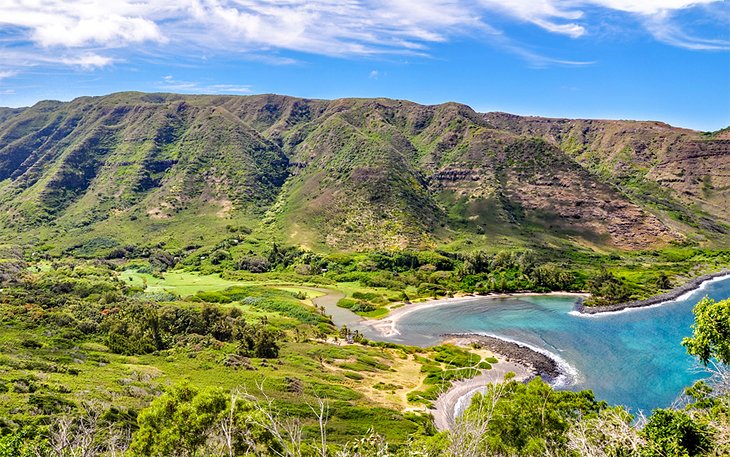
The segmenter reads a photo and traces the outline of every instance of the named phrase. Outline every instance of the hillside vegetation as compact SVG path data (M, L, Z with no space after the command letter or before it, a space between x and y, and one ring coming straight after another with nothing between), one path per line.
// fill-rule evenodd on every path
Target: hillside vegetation
M687 388L683 405L656 411L646 420L583 392L556 391L537 377L524 385L509 378L479 396L449 431L437 432L429 408L452 383L493 370L500 357L479 346L423 348L371 341L358 332L332 323L336 311L377 319L410 302L460 294L567 291L590 293L585 305L611 305L664 292L690 279L730 267L729 150L727 130L703 133L651 122L544 119L475 111L457 103L429 106L389 99L312 100L274 95L228 96L121 93L0 111L0 457L223 456L351 457L604 456L726 456L730 447L728 387L728 302L703 301L697 308L694 335L683 343L705 365L718 360L716 377Z
M30 108L5 110L0 122L0 222L6 234L62 251L86 243L90 251L152 241L174 248L191 250L220 242L233 232L253 233L263 238L323 252L382 249L423 249L467 243L508 246L530 244L630 249L665 246L671 243L725 243L728 226L727 139L657 123L612 121L577 121L525 118L497 113L481 114L455 102L429 107L405 101L381 99L312 100L281 96L188 96L168 94L120 93L102 97L83 97L67 103L43 101Z
M287 284L265 286L208 276L197 278L197 293L190 290L193 273L172 273L169 278L131 271L114 262L95 260L28 261L13 251L4 251L0 313L0 457L216 456L362 457L611 456L727 456L730 417L725 364L709 383L702 380L687 390L682 407L657 410L645 421L595 398L591 392L556 391L537 377L526 384L510 381L487 388L448 432L436 432L427 408L450 383L490 370L498 360L477 347L442 346L422 348L372 342L344 328L337 329L308 298L312 288ZM730 357L726 324L730 314L728 301L715 303L705 298L697 307L694 335L683 344L705 364L714 359L724 365Z

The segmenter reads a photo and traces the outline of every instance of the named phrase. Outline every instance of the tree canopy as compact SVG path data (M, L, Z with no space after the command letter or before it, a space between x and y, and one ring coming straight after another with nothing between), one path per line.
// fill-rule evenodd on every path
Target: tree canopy
M705 296L694 308L695 322L692 326L693 330L692 337L685 338L682 343L690 354L699 358L706 366L713 358L724 364L730 364L730 299L717 302Z

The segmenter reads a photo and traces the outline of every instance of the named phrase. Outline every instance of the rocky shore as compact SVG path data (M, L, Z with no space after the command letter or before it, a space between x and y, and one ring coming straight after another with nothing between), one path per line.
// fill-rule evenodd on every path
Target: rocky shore
M691 292L701 287L704 282L721 277L730 276L730 270L725 269L719 272L703 275L693 279L687 283L668 292L648 298L649 299L632 301L613 305L593 306L587 306L582 303L578 304L577 309L579 312L587 314L594 314L620 311L631 308L637 308L656 305L666 302L674 300L689 292Z
M521 344L489 336L474 334L446 334L442 336L448 339L467 339L471 342L476 343L505 358L509 361L528 367L533 370L534 374L540 376L545 381L549 383L555 381L563 374L557 361L546 355Z

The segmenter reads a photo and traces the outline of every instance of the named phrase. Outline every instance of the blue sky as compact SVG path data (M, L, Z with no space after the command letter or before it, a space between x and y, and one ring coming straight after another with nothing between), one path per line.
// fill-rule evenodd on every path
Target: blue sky
M497 111L546 116L659 120L701 130L714 130L730 125L730 3L720 0L148 0L0 0L0 106L26 106L43 99L69 100L81 95L98 95L125 90L233 94L277 93L314 98L363 97L391 97L432 104L450 101L464 102L479 111Z

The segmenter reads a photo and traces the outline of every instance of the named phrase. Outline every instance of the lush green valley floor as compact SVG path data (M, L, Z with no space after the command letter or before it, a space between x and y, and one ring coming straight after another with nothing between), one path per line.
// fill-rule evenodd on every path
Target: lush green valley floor
M329 289L345 294L339 305L370 317L380 317L404 301L462 293L597 289L603 301L647 295L705 272L727 266L728 252L683 248L603 255L563 254L559 263L542 261L544 253L525 250L452 254L445 252L380 252L323 256L291 249L281 259L268 255L270 271L258 273L232 268L228 260L186 268L184 259L174 269L158 259L166 259L164 251L137 259L90 259L39 256L38 251L5 246L0 264L0 326L0 432L0 457L6 448L20 453L17 437L53 437L58 418L69 418L78 427L90 413L108 429L128 431L137 441L150 432L147 421L163 401L183 402L173 408L202 408L203 397L214 396L222 407L230 401L229 392L246 392L252 409L300 424L303 442L314 443L320 438L316 405L324 398L327 405L327 441L333 449L364 437L389 443L391 451L410 455L416 440L424 455L445 455L454 432L436 434L427 408L453 381L475 376L496 361L482 352L447 346L423 349L367 341L359 334L336 328L311 300ZM572 413L595 414L607 407L587 393L559 401L570 405L558 423L567 428ZM525 391L515 385L510 395L527 398L552 392L536 385ZM601 290L596 278L611 284L610 290ZM136 443L131 455L145 455Z

